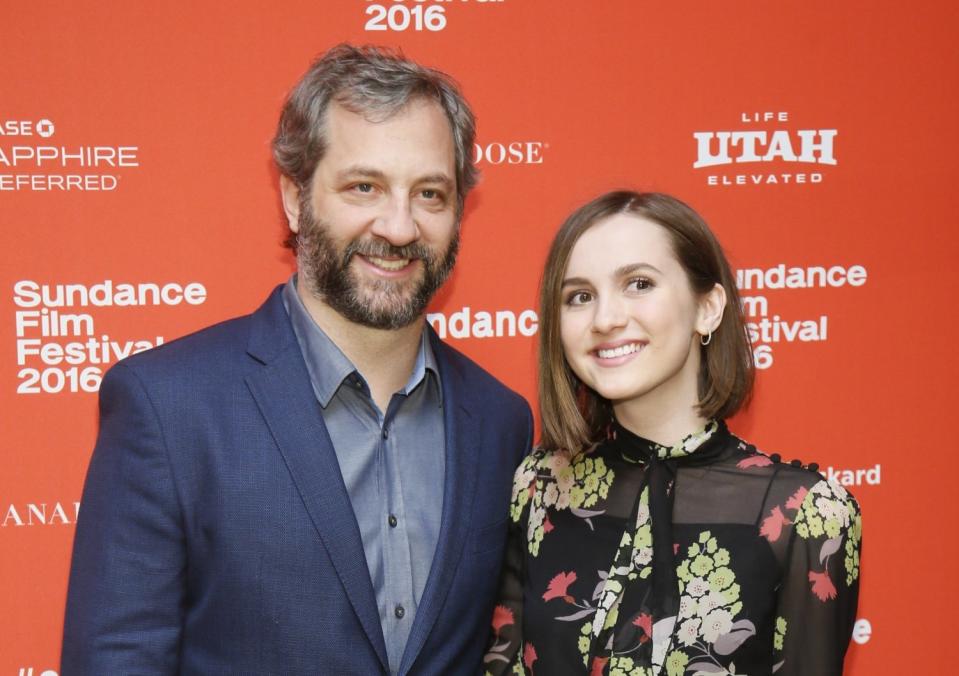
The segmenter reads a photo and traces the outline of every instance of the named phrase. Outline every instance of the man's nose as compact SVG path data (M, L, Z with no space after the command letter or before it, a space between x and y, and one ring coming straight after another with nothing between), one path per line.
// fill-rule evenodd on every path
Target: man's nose
M417 240L420 236L419 227L413 215L411 201L407 198L398 197L387 201L384 212L377 217L372 228L372 233L398 247L407 245Z

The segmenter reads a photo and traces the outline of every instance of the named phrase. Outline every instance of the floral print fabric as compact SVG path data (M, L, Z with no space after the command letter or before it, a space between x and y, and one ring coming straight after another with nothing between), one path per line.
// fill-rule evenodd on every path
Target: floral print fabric
M731 435L723 423L711 421L704 430L667 449L625 432L577 456L539 451L530 455L516 471L511 512L511 536L485 664L487 674L690 676L777 674L787 676L840 674L855 615L858 591L861 520L857 503L842 487L826 482L816 471L763 454ZM653 469L669 466L668 483L650 481ZM664 552L672 569L669 576L655 570ZM670 540L663 551L655 540L665 532ZM655 521L662 513L673 516L667 525Z

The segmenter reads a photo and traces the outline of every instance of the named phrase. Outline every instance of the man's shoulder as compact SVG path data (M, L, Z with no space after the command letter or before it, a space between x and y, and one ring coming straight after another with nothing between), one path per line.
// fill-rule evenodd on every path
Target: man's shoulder
M142 377L182 374L216 373L230 370L230 365L249 360L247 353L257 315L263 313L268 306L276 301L272 295L264 305L253 313L225 320L203 328L153 348L126 358L119 363L126 369L132 370Z
M127 367L144 368L172 366L178 363L207 363L211 359L219 359L233 351L245 347L245 337L249 336L250 314L225 320L203 328L141 353L132 356L123 361Z

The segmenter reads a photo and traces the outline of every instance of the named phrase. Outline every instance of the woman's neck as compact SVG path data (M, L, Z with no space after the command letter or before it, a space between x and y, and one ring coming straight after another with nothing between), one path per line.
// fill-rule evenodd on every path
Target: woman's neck
M619 424L639 436L667 447L674 445L685 437L700 430L706 425L707 419L701 416L694 405L683 407L672 406L668 408L648 405L644 406L645 401L633 401L613 404L613 411Z

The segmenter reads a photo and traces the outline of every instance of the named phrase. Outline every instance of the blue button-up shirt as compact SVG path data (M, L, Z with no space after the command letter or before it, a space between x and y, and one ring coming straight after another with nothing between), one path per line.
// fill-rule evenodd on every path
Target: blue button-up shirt
M441 386L437 365L425 329L412 373L404 388L392 395L385 414L380 411L363 376L313 320L297 295L295 275L284 288L283 299L304 357L360 531L367 564L374 589L391 672L397 674L415 614L424 589L438 539L442 511L445 468L445 443Z

